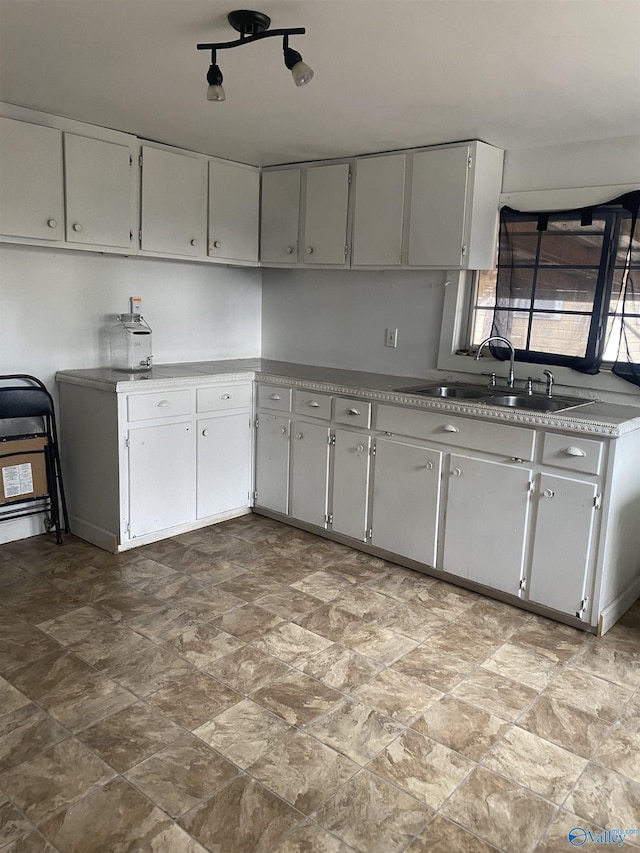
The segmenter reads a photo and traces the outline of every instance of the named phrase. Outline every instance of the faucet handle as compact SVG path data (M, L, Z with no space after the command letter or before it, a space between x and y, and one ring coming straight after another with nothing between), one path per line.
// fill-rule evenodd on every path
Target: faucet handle
M490 376L490 380L489 385L488 387L495 388L497 383L497 376L496 372L494 372L488 373L484 372L480 375L486 376Z
M526 381L525 387L527 395L532 395L533 393L533 379L530 375Z
M553 373L549 370L545 369L542 374L546 376L546 394L548 398L552 398L552 391L554 383L554 377Z

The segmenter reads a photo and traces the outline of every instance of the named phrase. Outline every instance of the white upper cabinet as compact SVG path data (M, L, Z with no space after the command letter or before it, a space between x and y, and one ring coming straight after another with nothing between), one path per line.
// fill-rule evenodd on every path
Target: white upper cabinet
M429 266L443 269L454 268L489 269L495 266L497 228L503 157L503 151L478 142L421 151L412 155L412 167L408 259L409 266Z
M307 264L324 264L336 266L345 266L347 262L347 233L350 167L348 163L309 167L306 172L306 191L304 233L304 250L303 261Z
M131 197L132 173L131 152L128 146L91 138L64 133L66 204L66 241L72 243L129 248L132 244Z
M209 227L208 253L210 257L258 263L259 202L260 182L259 170L239 165L217 161L209 161Z
M0 235L41 240L64 240L62 132L56 129L6 118L0 118Z
M262 173L260 261L264 263L287 264L296 264L298 257L299 199L300 195L300 169L287 169Z
M144 146L142 150L142 235L141 246L142 250L156 253L197 257L204 255L206 235L206 161L200 158L153 147Z
M356 165L352 260L352 266L397 266L401 265L406 154L394 154L385 156L357 159Z

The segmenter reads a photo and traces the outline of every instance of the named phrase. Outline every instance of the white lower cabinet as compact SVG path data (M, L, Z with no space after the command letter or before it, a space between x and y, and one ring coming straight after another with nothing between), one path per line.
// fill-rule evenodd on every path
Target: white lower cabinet
M518 465L451 454L447 472L448 489L443 552L439 568L447 572L513 595L518 595L524 572L525 549L530 500L531 471Z
M371 544L375 546L430 566L436 566L437 537L439 522L443 452L419 446L386 439L377 439L374 466L372 508Z
M193 518L194 496L194 432L191 421L166 424L159 424L128 430L128 538L135 538L188 523Z
M368 532L368 520L371 435L346 429L338 428L335 431L335 443L333 461L332 528L334 532L349 536L360 541L366 541Z
M290 420L288 416L275 415L259 412L256 436L255 502L257 506L284 514L288 514L289 500L289 468Z
M222 513L234 508L246 507L249 501L250 483L251 436L250 421L247 411L238 413L227 413L213 417L198 420L197 425L196 511L197 520Z
M329 439L330 433L328 425L303 421L294 421L291 430L291 491L290 512L292 516L302 521L322 527L326 526L328 487L329 457Z
M598 488L596 484L568 477L541 474L536 483L537 507L529 589L529 599L534 602L580 618L587 618L591 607L590 597L587 593L587 581L591 564L598 499Z

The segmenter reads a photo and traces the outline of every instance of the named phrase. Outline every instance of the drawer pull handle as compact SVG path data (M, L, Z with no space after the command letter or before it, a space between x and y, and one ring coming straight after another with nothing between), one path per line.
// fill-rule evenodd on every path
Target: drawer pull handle
M207 429L203 429L202 431L202 435L206 437L207 436L209 435L209 430Z
M444 432L453 433L457 433L459 432L459 428L452 424L445 424L442 428Z
M299 431L296 435L296 438L300 440L301 439L303 438L303 434L300 432Z
M354 408L348 408L346 411L347 415L352 416L359 416L361 415L360 411Z
M156 404L156 407L158 407L162 408L167 407L171 405L171 403L169 400L163 399Z
M220 397L221 400L227 400L231 399L231 395L229 394L225 394Z
M275 401L279 401L281 399L280 395L276 394L270 394L268 398Z
M523 461L523 459L518 457L511 457L511 461L515 463L522 463Z
M546 499L550 499L554 497L555 493L552 489L548 488L544 490L543 495Z
M571 457L586 457L586 452L582 449L578 447L574 446L568 446L570 447L562 448L561 452Z
M428 470L432 470L434 467L434 466L433 462L429 461L425 464L425 468Z
M460 468L457 467L452 470L452 472L453 476L460 477L462 474L462 472Z
M316 401L312 401L314 400L310 401L309 400L308 404L310 407L317 408L319 407L319 403Z
M359 444L358 446L357 444L357 451L361 453L364 452L365 448L363 444Z

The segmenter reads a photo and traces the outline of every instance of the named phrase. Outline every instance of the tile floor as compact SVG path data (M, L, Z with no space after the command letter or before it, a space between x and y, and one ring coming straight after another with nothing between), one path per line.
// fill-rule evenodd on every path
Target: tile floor
M148 853L350 853L473 853L571 850L567 830L640 829L640 603L600 639L254 515L114 556L69 536L59 548L45 536L0 547L0 850L4 853Z

